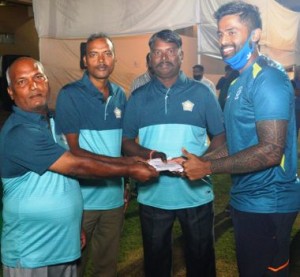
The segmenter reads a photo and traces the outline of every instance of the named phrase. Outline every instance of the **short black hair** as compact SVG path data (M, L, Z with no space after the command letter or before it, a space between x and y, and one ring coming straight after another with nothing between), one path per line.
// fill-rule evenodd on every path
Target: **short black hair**
M224 68L225 72L230 71L232 71L233 70L230 65L226 65Z
M86 46L91 42L97 39L99 39L104 38L109 40L112 44L112 49L114 53L115 51L114 44L110 37L106 34L102 32L98 33L96 33L92 34L88 37L86 42ZM87 47L86 48L87 50Z
M151 50L152 49L153 49L154 44L157 39L170 43L172 43L176 44L179 49L182 47L182 40L179 34L174 31L168 29L164 29L152 35L150 39L148 44Z
M231 15L239 15L241 21L247 25L250 32L258 28L261 29L262 27L262 22L259 10L257 6L246 3L242 1L234 1L225 4L219 7L219 9L213 14L218 23L224 16Z
M201 64L197 64L193 66L193 69L198 69L202 71L204 71L204 66L200 65Z

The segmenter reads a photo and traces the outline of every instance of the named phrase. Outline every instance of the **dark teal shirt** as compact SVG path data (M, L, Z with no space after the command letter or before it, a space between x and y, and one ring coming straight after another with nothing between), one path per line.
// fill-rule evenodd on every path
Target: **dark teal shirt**
M257 122L265 120L284 120L288 121L288 126L283 158L280 165L259 171L245 174L239 174L233 175L233 186L231 192L231 205L236 209L247 212L268 213L293 212L300 209L300 184L297 178L297 143L295 127L294 94L289 78L280 66L274 62L263 56L260 56L255 63L250 66L231 84L224 112L227 143L230 156L231 155L258 144L258 136L256 126Z

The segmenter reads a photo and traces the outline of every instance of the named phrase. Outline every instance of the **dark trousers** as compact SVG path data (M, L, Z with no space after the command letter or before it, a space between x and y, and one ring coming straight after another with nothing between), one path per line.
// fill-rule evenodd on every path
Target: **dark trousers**
M231 210L235 236L237 260L240 277L288 277L289 250L291 230L298 212L288 213L280 213L266 214L242 212L232 208Z
M140 204L140 217L142 230L144 253L145 277L167 277L171 276L172 268L172 228L175 220L177 217L180 223L183 235L185 247L186 273L186 277L212 277L216 276L215 262L214 245L213 220L214 219L213 202L193 208L173 210L166 210L152 207Z

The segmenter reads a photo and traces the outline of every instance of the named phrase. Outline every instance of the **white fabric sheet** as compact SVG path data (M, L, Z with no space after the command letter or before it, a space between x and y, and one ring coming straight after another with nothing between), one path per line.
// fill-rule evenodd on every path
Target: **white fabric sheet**
M40 58L48 72L53 95L52 102L54 106L57 91L61 86L80 77L82 73L79 68L79 46L81 41L85 41L90 34L102 31L113 37L116 42L119 37L122 41L116 43L117 49L118 62L111 78L128 91L132 80L145 71L145 56L149 50L147 45L149 37L154 32L167 28L174 30L190 26L198 26L198 37L190 40L185 40L184 45L189 50L185 52L183 68L187 74L191 76L191 67L199 61L196 54L201 54L201 63L207 56L216 58L205 64L206 74L209 78L215 74L223 74L223 65L220 59L219 49L216 34L217 28L213 13L221 5L231 0L111 0L33 0L34 19L40 42ZM300 14L289 10L273 0L243 0L258 6L261 12L263 23L263 31L260 43L261 52L280 62L285 66L300 65Z
M56 38L60 38L64 39L71 38L84 38L88 36L92 33L96 33L103 29L108 34L112 36L133 34L135 35L140 34L151 33L161 29L167 28L176 29L187 27L195 24L196 10L197 0L132 0L37 0L33 0L33 7L36 26L39 37Z

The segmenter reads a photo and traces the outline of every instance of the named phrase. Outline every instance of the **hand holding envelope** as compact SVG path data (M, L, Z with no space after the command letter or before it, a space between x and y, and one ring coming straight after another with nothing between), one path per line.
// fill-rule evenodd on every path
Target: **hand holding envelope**
M211 174L211 162L204 159L188 152L186 149L182 149L183 156L175 158L169 159L165 162L158 158L148 160L148 164L154 167L158 172L165 171L169 171L175 173L181 173L181 176L185 176L191 180L196 180L201 179L206 176Z
M186 159L182 164L182 165L184 169L185 176L191 180L196 180L201 179L206 176L211 174L211 162L204 159L188 152L187 150L183 149L182 148L182 152Z
M155 158L155 159L148 160L148 164L152 166L158 171L164 171L179 172L183 172L183 168L180 164L175 162L171 160L166 160L168 161L164 162L159 158Z

